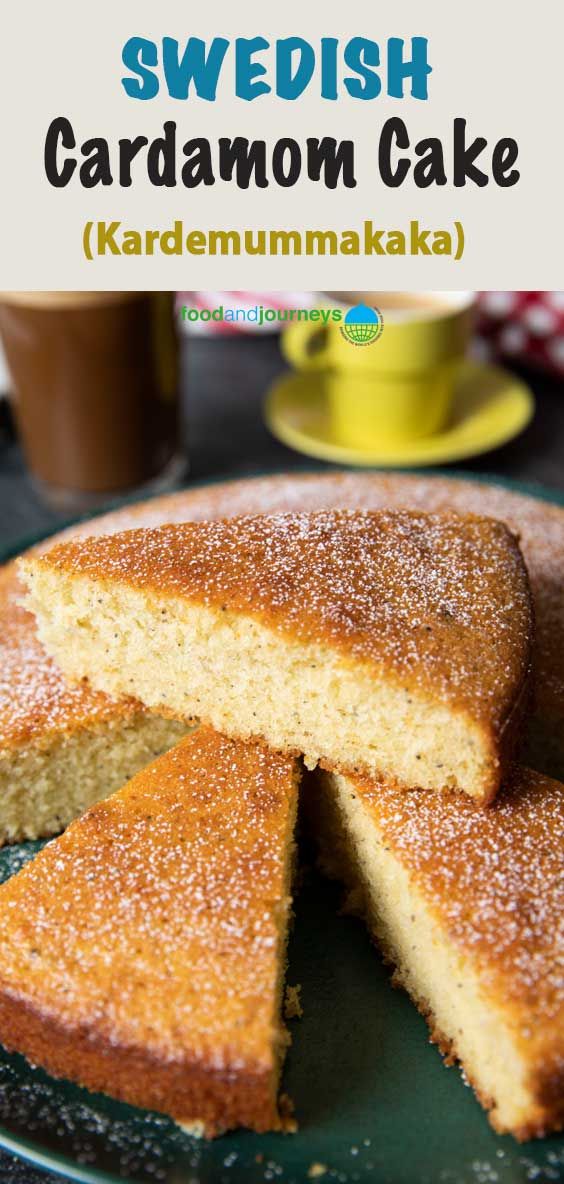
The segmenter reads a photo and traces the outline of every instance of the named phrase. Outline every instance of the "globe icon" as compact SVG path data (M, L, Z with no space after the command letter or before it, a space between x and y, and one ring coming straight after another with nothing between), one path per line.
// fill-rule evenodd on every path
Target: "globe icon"
M347 340L354 344L361 345L367 345L377 340L383 330L383 318L378 310L365 305L360 304L350 309L345 316L342 331Z

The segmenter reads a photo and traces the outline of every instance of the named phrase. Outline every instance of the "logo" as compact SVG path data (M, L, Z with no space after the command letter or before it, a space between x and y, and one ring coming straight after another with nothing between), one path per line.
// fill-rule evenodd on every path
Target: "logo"
M181 319L195 325L200 322L196 331L205 330L205 322L249 325L265 330L289 323L302 322L317 322L325 326L331 323L340 323L343 318L342 309L335 307L323 308L315 307L297 308L242 304L232 307L221 305L212 308L206 304L204 292L203 301L198 307L180 306Z
M342 335L348 342L357 346L365 346L373 344L381 335L384 327L382 314L379 309L360 304L353 307L346 313L341 329Z

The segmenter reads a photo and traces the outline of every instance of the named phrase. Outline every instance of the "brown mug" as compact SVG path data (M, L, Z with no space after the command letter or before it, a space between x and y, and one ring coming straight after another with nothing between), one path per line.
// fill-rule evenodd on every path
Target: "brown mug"
M140 487L165 488L178 478L184 465L179 446L179 355L172 293L148 292L13 292L0 295L0 332L11 377L15 415L28 465L39 489L56 508L85 509Z

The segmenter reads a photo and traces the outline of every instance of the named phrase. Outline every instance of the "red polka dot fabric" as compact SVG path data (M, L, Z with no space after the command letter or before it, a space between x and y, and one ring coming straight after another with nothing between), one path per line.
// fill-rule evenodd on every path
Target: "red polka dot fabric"
M479 294L477 327L479 354L488 359L504 359L547 370L559 376L564 376L564 291L488 291Z

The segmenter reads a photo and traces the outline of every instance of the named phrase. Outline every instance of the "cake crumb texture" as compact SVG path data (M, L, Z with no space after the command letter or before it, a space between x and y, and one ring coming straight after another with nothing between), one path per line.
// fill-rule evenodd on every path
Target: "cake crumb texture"
M510 778L492 805L484 811L467 799L399 792L389 785L325 774L313 796L321 841L321 861L329 873L343 879L353 892L354 908L364 914L379 944L396 969L396 980L404 985L428 1019L432 1035L447 1057L458 1058L497 1130L525 1139L563 1128L564 1115L564 785L514 765Z
M87 676L96 687L112 694L134 694L147 706L187 720L194 715L232 736L259 736L277 748L303 753L309 766L320 760L383 775L409 786L463 789L485 802L494 795L515 742L526 701L532 631L530 593L523 561L513 536L504 525L487 519L391 512L374 513L330 511L165 527L61 544L41 558L24 562L21 569L31 588L29 603L38 616L40 637L71 679ZM75 634L72 649L66 645L69 629Z

